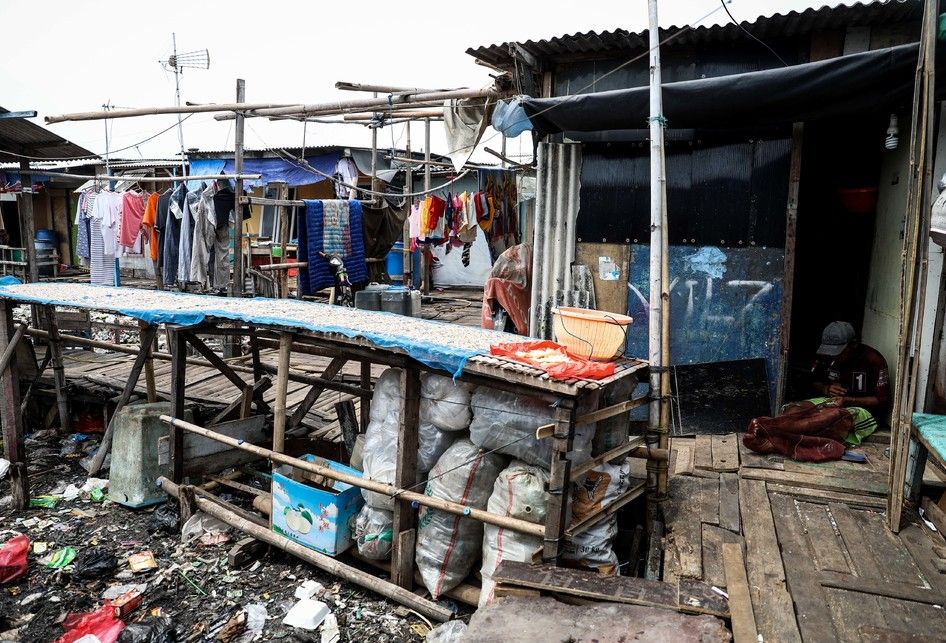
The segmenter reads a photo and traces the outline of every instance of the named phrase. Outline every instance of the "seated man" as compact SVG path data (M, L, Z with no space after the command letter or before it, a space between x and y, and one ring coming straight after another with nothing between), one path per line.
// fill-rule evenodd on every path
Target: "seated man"
M833 322L825 328L818 352L819 358L812 370L814 390L822 396L785 405L778 416L753 418L743 439L745 446L760 453L778 453L798 460L819 462L841 458L863 461L863 456L845 450L848 445L856 445L878 428L877 417L883 417L890 403L889 376L886 361L878 351L857 341L852 326L846 322Z
M812 369L813 389L822 396L809 401L817 405L829 403L849 409L854 416L854 427L846 442L858 444L878 427L877 417L882 418L889 411L890 391L888 366L883 356L875 349L857 340L852 325L846 322L835 321L828 325L823 332L821 345L817 352L819 358Z

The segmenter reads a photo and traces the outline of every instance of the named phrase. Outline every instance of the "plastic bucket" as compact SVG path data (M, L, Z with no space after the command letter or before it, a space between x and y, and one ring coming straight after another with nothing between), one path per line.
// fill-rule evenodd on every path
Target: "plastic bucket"
M399 241L394 243L386 258L386 270L389 275L403 275L404 269L404 263L403 242Z
M565 347L568 352L577 357L599 361L611 361L618 358L625 351L627 327L633 321L631 317L597 310L569 307L553 308L553 327L556 341Z

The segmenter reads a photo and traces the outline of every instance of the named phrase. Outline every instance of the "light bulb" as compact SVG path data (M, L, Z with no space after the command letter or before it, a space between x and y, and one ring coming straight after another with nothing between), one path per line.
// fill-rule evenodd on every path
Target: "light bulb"
M898 120L896 114L891 114L885 141L885 148L889 150L893 150L897 148L898 144L898 136L899 132L898 127Z

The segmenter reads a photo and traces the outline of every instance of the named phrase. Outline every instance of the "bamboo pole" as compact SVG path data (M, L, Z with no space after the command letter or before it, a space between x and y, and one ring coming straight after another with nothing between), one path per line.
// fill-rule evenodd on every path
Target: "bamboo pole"
M405 500L460 516L465 516L490 524L539 537L544 537L545 531L544 526L526 521L496 514L404 489L397 488L392 485L349 474L257 446L163 414L160 419L177 428L194 433L260 456L276 463L287 464L296 468L378 493Z
M650 70L650 204L651 226L649 252L649 315L648 322L651 400L647 436L648 447L662 448L662 399L664 395L662 371L667 365L663 348L663 315L665 311L665 303L663 299L663 250L665 245L666 225L663 201L663 141L661 83L661 71L657 11L657 0L649 0ZM653 500L665 491L665 476L662 481L656 462L648 462L648 485Z
M141 183L172 183L184 180L188 181L225 179L244 180L255 180L261 178L262 174L244 174L240 173L232 174L201 175L195 176L189 175L183 178L178 176L149 177L112 175L108 174L102 175L87 175L75 174L53 171L42 170L42 175L70 179L103 181L133 181ZM41 170L31 170L35 174L39 174Z
M245 289L243 258L243 207L239 200L243 195L243 178L237 178L235 182L235 189L236 201L234 209L234 237L233 260L233 274L230 292L230 297L242 297ZM237 112L234 140L235 140L234 167L236 175L240 176L243 172L244 152L244 127L245 119L241 112ZM245 102L245 81L237 78L236 85L236 100L237 104Z
M447 100L473 98L490 98L495 99L505 97L506 93L490 88L488 89L465 89L407 94L366 99L356 99L313 104L297 105L280 108L266 108L254 110L248 115L253 116L317 115L333 115L343 113L344 110L357 109L363 111L384 110L395 105L440 102Z
M151 107L120 110L81 112L46 116L44 120L48 124L75 121L85 121L157 115L226 112L234 112L246 110L283 107L290 107L294 104L286 103L236 103L187 104L182 106ZM297 105L297 107L303 107L302 103Z
M406 196L413 192L413 167L410 163L406 169L406 174L404 190L407 215L404 219L402 241L403 246L402 251L402 286L413 289L413 268L410 231L410 215L413 204L413 198ZM406 157L412 160L411 145L411 125L409 121L406 125Z
M278 207L279 211L280 235L279 243L280 247L280 262L286 262L287 258L287 251L289 239L289 230L290 226L289 217L289 211L287 205L282 205ZM280 298L288 298L289 291L288 284L288 272L283 271L278 274L279 278ZM287 182L279 182L278 189L277 199L283 201L288 200L289 188Z
M406 94L427 93L441 91L451 91L463 88L443 89L438 89L412 88L395 86L354 83L342 81L335 82L335 88L340 90L362 92L374 92L381 93Z
M397 118L419 119L430 118L442 118L443 113L442 109L436 110L422 110L412 111L404 110L395 112ZM353 113L343 115L343 121L355 122L360 121L370 121L376 118L375 113Z
M275 546L335 576L376 592L385 597L412 608L430 618L440 621L447 621L453 616L451 611L400 587L295 542L232 511L221 504L196 493L194 499L198 509L265 543ZM157 482L164 491L176 498L181 498L184 486L175 484L165 477L160 477Z
M431 153L430 148L431 142L430 138L431 132L429 119L424 119L425 130L424 159L424 191L429 193L431 182ZM421 247L420 267L421 271L421 289L423 294L429 294L432 286L431 281L432 271L429 264L429 249L426 245Z

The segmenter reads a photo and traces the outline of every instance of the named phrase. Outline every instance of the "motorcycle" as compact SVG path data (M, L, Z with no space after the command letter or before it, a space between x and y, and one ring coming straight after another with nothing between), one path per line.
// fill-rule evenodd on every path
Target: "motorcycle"
M329 264L333 271L335 282L334 290L335 290L334 304L347 307L354 307L354 296L352 288L344 262L343 258L337 253L327 253L320 251L319 256Z

